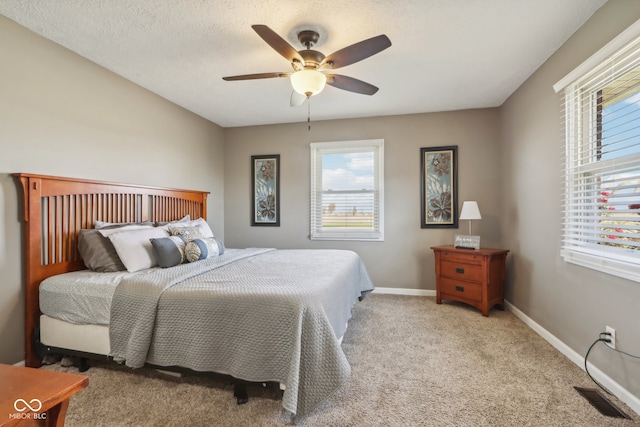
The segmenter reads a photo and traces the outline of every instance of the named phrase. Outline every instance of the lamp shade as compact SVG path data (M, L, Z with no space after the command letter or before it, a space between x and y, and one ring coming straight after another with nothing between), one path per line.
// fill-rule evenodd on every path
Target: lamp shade
M294 90L299 93L308 97L312 96L322 91L326 83L326 76L321 72L314 70L305 69L296 72L291 75L291 83Z
M464 220L477 220L481 219L481 215L476 201L464 201L461 211L459 219Z

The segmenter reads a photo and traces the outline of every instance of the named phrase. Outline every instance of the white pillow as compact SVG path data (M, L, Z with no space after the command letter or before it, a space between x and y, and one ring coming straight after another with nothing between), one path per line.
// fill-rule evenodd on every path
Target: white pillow
M134 272L140 270L157 266L158 262L152 245L150 239L168 237L167 231L159 227L148 227L136 230L107 233L107 236L113 245L119 257L123 264L129 272ZM104 236L104 231L100 231Z
M154 226L150 221L136 222L118 223L112 222L98 221L94 221L94 229L102 229L108 227L113 227L138 226Z
M133 231L131 230L149 229L153 228L153 225L149 223L150 224L136 224L128 225L120 227L104 229L98 229L99 233L106 237L110 235L115 233Z
M171 224L188 222L191 221L190 215L188 214L187 214L180 219L172 221L154 221L153 224L155 226L163 226Z

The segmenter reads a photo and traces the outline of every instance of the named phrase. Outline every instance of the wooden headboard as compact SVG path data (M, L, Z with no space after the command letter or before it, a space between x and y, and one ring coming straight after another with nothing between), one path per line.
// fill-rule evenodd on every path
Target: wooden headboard
M80 229L92 228L95 221L117 222L170 221L178 219L188 214L193 219L206 217L206 203L208 192L154 187L30 174L18 173L12 175L20 181L23 194L24 246L25 278L25 365L33 367L41 366L35 351L34 333L39 323L39 286L42 280L56 274L86 269L77 249L77 240Z

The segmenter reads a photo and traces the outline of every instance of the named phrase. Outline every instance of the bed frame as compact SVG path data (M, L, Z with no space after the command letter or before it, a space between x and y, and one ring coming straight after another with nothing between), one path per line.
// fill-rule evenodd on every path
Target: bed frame
M40 312L39 305L39 286L42 280L53 275L86 269L77 249L79 229L93 228L95 221L119 222L170 221L189 215L193 218L206 218L206 205L208 192L155 187L31 174L17 173L13 175L19 182L23 195L21 218L24 222L25 305L25 365L31 367L39 367L42 363L36 352L36 343Z

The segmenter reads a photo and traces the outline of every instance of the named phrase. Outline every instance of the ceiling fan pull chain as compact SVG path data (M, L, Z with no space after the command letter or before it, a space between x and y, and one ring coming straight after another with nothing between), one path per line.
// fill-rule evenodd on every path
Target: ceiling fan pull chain
M310 96L307 96L308 115L307 121L308 123L308 130L309 132L311 128L310 125Z

